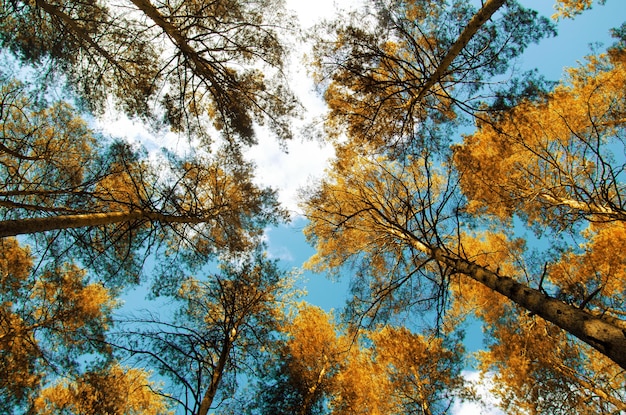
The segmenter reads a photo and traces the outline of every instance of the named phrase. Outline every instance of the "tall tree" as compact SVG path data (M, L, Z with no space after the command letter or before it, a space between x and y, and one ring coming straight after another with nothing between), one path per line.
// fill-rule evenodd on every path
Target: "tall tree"
M371 331L361 331L360 336L348 335L333 321L331 315L314 306L302 304L293 320L282 328L285 337L272 352L274 356L268 374L261 379L256 409L251 413L294 414L404 414L409 413L429 415L447 413L454 399L467 399L471 396L464 388L464 382L460 374L462 347L451 337L446 339L417 335L402 327L381 326Z
M138 253L157 243L165 243L172 252L189 252L197 258L212 256L219 250L241 251L247 248L267 224L280 219L281 215L273 190L256 187L252 182L253 174L252 165L241 159L238 151L222 150L211 156L191 156L182 158L169 154L158 159L159 168L142 152L134 150L129 144L114 141L107 145L106 140L90 129L68 104L61 102L50 105L40 104L28 92L25 86L15 81L7 81L2 88L2 146L0 150L0 169L3 178L0 184L0 236L40 233L36 238L51 257L78 249L84 265L106 275L137 275L143 256Z
M371 12L359 13L351 19L342 19L322 27L316 40L313 61L318 81L322 84L326 101L330 110L326 121L327 133L331 138L342 137L345 131L351 145L359 146L364 142L382 148L401 150L408 146L432 146L447 140L445 124L458 121L458 116L466 111L472 114L479 111L478 92L485 94L484 86L495 76L506 72L511 61L523 51L527 44L535 42L553 31L548 21L513 1L488 1L477 11L467 0L444 3L436 1L392 1L375 2Z
M108 357L109 351L103 345L104 335L111 322L110 314L115 304L108 291L100 284L86 282L85 272L73 264L69 263L36 271L33 266L33 259L28 249L23 247L13 238L2 238L0 242L0 362L0 369L3 374L0 384L0 408L3 413L13 414L28 407L43 385L53 374L64 372L70 374L80 373L80 358L87 355Z
M169 0L154 2L143 0L119 2L38 0L34 2L3 0L1 6L0 43L24 61L67 75L67 85L81 96L90 110L102 110L108 96L114 97L120 108L131 116L135 115L154 120L157 114L165 112L165 121L175 130L185 130L209 140L206 120L211 121L229 139L253 142L253 123L266 123L281 139L290 137L289 119L296 111L295 99L286 86L282 70L286 53L280 28L289 20L282 17L281 2L274 0L259 0L251 2L223 0L204 3L191 0Z
M147 318L130 319L111 335L114 347L129 353L136 363L158 371L162 375L168 378L165 397L173 401L185 414L206 415L209 411L229 404L237 392L237 384L241 376L254 376L258 358L271 341L272 336L284 319L283 312L293 294L294 275L280 270L276 261L267 259L261 250L222 264L220 271L201 279L190 276L183 280L177 277L161 278L155 287L155 294L175 300L174 318L167 320L152 314Z
M464 298L469 307L489 328L491 349L481 357L486 368L499 370L495 380L502 382L507 410L517 405L521 410L567 412L618 411L622 408L626 345L623 299L623 257L617 252L623 233L623 107L624 49L622 40L606 54L590 57L587 64L570 71L570 76L551 92L537 95L534 100L520 98L511 108L491 115L480 114L475 134L466 136L462 145L432 151L427 147L382 153L378 141L358 147L343 145L328 177L309 193L304 206L311 222L306 231L318 251L308 264L315 269L339 272L344 265L354 266L352 309L360 322L389 316L410 306L423 310L436 306L441 317L449 298ZM540 235L548 235L547 241L529 250L516 233L525 224L513 219L522 217ZM403 139L402 130L391 128L389 133ZM532 378L546 389L531 385Z
M410 157L404 162L373 161L363 157L355 158L349 170L336 169L317 191L311 194L306 206L311 223L306 229L310 240L315 243L317 251L309 265L320 270L334 270L351 261L357 265L359 279L355 280L356 303L359 314L398 311L411 304L424 305L440 304L447 294L451 274L463 274L485 285L490 289L507 297L522 307L550 321L589 344L622 366L626 366L623 352L626 346L626 338L619 323L609 316L600 315L546 294L539 289L533 288L522 278L502 274L497 266L479 265L466 248L461 234L473 231L462 227L464 204L455 182L453 171L434 166L429 160ZM528 275L530 270L516 270L517 274ZM506 236L508 225L501 232Z
M326 400L333 396L337 384L336 375L344 363L350 344L339 334L337 328L330 320L330 316L318 307L301 304L295 317L281 328L286 338L270 352L272 358L267 375L261 379L260 390L257 400L258 412L264 414L293 414L304 415L323 414Z

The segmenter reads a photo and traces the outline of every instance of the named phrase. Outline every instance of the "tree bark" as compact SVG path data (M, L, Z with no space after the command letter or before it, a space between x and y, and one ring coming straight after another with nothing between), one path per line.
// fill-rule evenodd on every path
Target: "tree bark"
M167 20L149 0L131 0L133 4L155 23L172 41L181 52L193 65L194 72L198 75L205 78L211 82L211 87L218 89L220 88L216 79L216 68L208 61L202 58L198 52L191 46L186 38L180 33L179 29Z
M600 316L596 316L573 305L562 302L526 285L519 283L508 277L501 276L487 269L462 258L453 256L440 249L430 249L432 258L448 266L456 272L467 276L510 299L511 301L542 318L552 323L588 344L615 362L622 368L626 369L626 331L607 321Z
M217 365L213 371L210 384L202 399L197 415L207 415L217 392L220 383L223 376L230 351L232 348L232 343L230 338L226 335L220 354Z
M211 215L201 216L185 216L171 215L154 212L149 212L138 210L133 210L129 211L124 211L51 216L46 217L9 220L0 221L0 237L14 236L24 234L29 234L53 230L99 226L132 221L143 219L156 222L165 223L178 223L195 224L206 223L218 216L219 211Z
M523 308L552 323L588 344L615 362L622 368L626 369L626 330L621 325L582 309L549 296L538 290L517 282L509 277L499 275L466 259L450 253L440 248L430 248L419 240L416 236L405 230L392 229L391 233L411 244L415 248L448 267L454 272L465 275L501 294Z
M411 105L421 100L424 96L445 74L448 68L480 28L507 0L487 0L480 10L475 14L454 43L450 48L430 77L426 81L421 88L417 96L413 97L410 102Z
M0 237L13 236L23 234L28 234L60 229L65 229L106 225L116 223L141 219L145 215L140 211L129 211L127 212L117 212L95 213L53 216L37 218L31 218L0 221Z

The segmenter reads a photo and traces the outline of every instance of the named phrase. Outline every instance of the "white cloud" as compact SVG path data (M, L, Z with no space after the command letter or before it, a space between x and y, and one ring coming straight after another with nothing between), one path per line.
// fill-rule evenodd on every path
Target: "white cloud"
M321 177L328 164L328 159L334 155L334 149L328 145L322 145L317 142L302 140L297 138L286 145L286 151L280 147L276 139L268 134L265 134L259 138L259 144L247 150L247 156L257 164L256 179L258 183L271 186L279 191L279 201L289 210L292 215L298 215L302 213L298 206L297 194L299 189L315 179Z
M463 371L462 376L473 385L478 395L481 399L481 402L477 403L471 402L455 402L451 410L451 415L505 415L497 406L498 404L498 399L492 395L491 390L493 386L493 383L489 375L481 377L479 371Z

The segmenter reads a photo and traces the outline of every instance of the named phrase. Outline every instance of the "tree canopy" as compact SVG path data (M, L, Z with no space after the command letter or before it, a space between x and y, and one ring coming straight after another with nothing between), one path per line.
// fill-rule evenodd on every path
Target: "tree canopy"
M0 373L0 411L9 414L301 414L448 414L461 401L481 404L481 396L463 370L476 369L494 388L490 391L506 414L612 414L626 411L626 261L621 248L626 242L625 159L626 24L610 30L616 42L604 50L598 47L557 81L543 79L540 71L518 72L516 61L530 45L555 34L558 20L574 19L592 7L592 0L557 0L552 21L519 1L376 0L319 24L303 35L281 0L122 0L116 1L0 0L0 55L15 68L0 68ZM287 223L289 216L246 155L260 134L271 134L282 144L293 136L292 123L300 111L287 70L291 49L306 38L312 49L304 62L327 106L321 138L336 151L324 176L301 191L301 205L307 221L303 233L315 250L303 268L350 281L345 308L328 312L304 301L299 269L289 270L272 253L267 228ZM97 130L95 120L110 112L142 123L154 134L173 134L186 138L183 151L153 150ZM466 351L466 329L481 325L485 345L472 355ZM125 306L143 296L141 310Z
M623 37L620 29L613 30L618 42L605 53L592 55L552 89L526 88L511 101L499 94L489 97L481 83L506 70L505 61L490 60L484 67L479 56L455 56L450 63L443 59L450 81L429 82L429 76L410 74L405 65L413 64L413 48L396 35L381 43L379 30L369 38L352 26L337 29L337 44L319 51L320 81L325 82L329 128L347 136L337 141L338 155L326 177L308 190L303 205L310 222L305 232L317 251L307 265L316 270L342 273L352 269L352 297L348 315L354 323L370 327L381 321L392 321L408 309L433 315L432 328L470 315L484 321L488 348L477 356L485 373L494 372L495 389L507 413L611 413L624 409L625 340L623 254L611 251L621 245L624 151ZM446 138L461 114L470 114L477 130L457 141ZM480 36L481 30L505 36L508 42L519 42L516 54L532 39L490 30L488 24L475 32L474 41L483 40L485 52L496 41ZM468 94L453 88L456 77L472 82ZM539 35L544 23L528 18L526 31ZM581 10L589 4L567 3L562 10ZM393 9L402 16L413 13L411 7ZM392 85L402 89L374 97ZM406 58L387 61L389 53ZM414 114L422 106L429 106L420 116ZM519 20L510 30L523 30ZM445 101L428 99L438 93ZM473 66L468 76L463 65Z

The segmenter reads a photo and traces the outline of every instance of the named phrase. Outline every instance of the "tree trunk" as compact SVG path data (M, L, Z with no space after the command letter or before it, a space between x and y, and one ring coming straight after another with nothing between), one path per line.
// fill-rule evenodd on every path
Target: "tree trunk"
M64 229L107 225L117 223L134 221L141 219L162 223L170 223L195 224L206 223L214 219L219 216L219 211L203 216L202 215L196 216L172 215L155 212L136 210L126 211L95 213L52 216L46 217L21 219L0 221L0 237L13 236L17 235Z
M193 65L196 75L206 78L211 82L211 87L216 88L220 88L216 80L215 70L209 62L201 57L201 56L189 43L187 39L183 36L178 28L167 20L149 0L131 0L131 2L157 25L161 28L183 54Z
M68 215L64 215L36 218L31 218L0 221L0 237L13 236L23 234L28 234L60 229L64 229L105 225L136 220L146 216L140 211L127 211L125 212L117 212L95 213Z
M222 347L217 365L214 369L211 379L211 382L207 390L202 399L197 415L207 415L217 392L220 383L223 376L230 351L232 347L232 343L229 337L227 336Z
M473 17L461 33L458 38L448 51L435 70L420 89L419 94L409 101L411 106L422 99L427 92L445 75L448 68L480 28L507 0L487 0L481 8Z
M600 317L596 316L573 305L568 304L544 294L540 291L519 283L508 277L501 276L487 269L462 258L451 255L440 249L434 247L429 254L436 260L446 265L456 272L467 276L510 299L511 301L542 318L549 321L593 347L626 370L626 330L622 329ZM419 246L423 246L420 242Z

